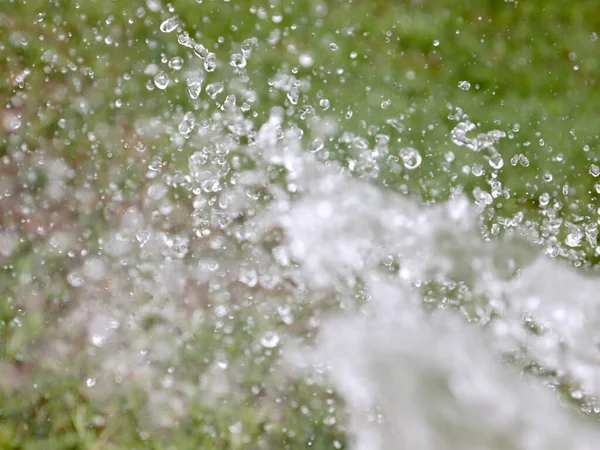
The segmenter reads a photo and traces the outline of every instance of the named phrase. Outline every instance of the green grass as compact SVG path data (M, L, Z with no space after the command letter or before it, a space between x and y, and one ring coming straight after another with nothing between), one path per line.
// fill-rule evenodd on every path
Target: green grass
M567 6L537 0L518 2L478 1L334 1L298 0L294 2L208 1L176 0L171 3L174 12L148 7L156 1L82 1L79 5L49 0L4 1L0 4L0 232L4 232L0 257L0 379L0 447L5 448L257 448L332 448L333 441L346 442L343 407L335 395L301 378L283 381L271 376L277 354L248 358L254 337L271 325L264 311L250 307L229 311L240 330L228 337L214 332L217 318L196 327L191 320L176 319L163 327L160 310L143 318L140 333L161 335L160 330L178 329L177 350L169 361L157 361L157 372L174 364L186 373L206 374L222 356L243 375L226 401L205 401L200 390L176 392L172 398L198 396L168 427L154 427L148 404L153 387L117 386L107 396L95 395L85 381L99 370L81 342L81 330L71 326L69 312L85 300L67 278L88 255L103 254L107 231L116 229L129 207L142 205L151 180L145 176L149 166L162 166L162 173L184 174L190 155L198 150L191 140L179 145L167 130L142 133L140 123L154 118L167 127L176 127L185 111L195 110L198 120L211 117L216 109L214 102L192 100L187 94L183 72L200 64L189 50L177 44L177 33L160 33L159 24L172 15L180 16L186 31L225 62L204 84L235 77L227 58L245 40L254 36L258 43L247 63L248 85L258 95L249 112L260 125L273 106L290 105L283 92L270 89L267 81L282 69L310 82L310 89L300 92L299 105L313 105L312 117L325 115L338 124L338 135L348 130L374 143L378 133L390 135L390 154L409 145L419 150L424 160L416 170L396 172L393 160L383 163L375 182L430 202L441 201L458 187L471 196L477 188L490 193L490 168L484 151L478 153L454 145L449 137L461 109L482 133L497 129L508 134L495 145L505 164L494 173L507 195L486 208L492 234L501 234L516 223L530 227L545 247L556 239L551 250L581 266L596 266L595 237L573 249L561 243L571 227L596 222L599 194L589 165L599 163L600 90L598 86L600 7L590 0ZM182 187L168 191L176 212L152 223L169 232L189 227L192 195ZM361 157L355 143L328 142L328 158L346 164ZM165 91L147 89L147 65L156 64L174 81ZM316 131L316 122L294 109L286 119L305 128L307 146ZM74 344L74 350L56 356L45 344L58 337ZM176 72L167 65L175 55L184 58L184 69ZM323 424L329 406L335 405L336 426ZM542 207L539 198L545 192L562 207ZM385 121L402 116L405 129L400 133ZM297 63L301 53L309 53L315 61L310 68ZM302 323L315 311L303 305L296 313ZM326 97L332 105L320 112L319 101ZM483 166L485 176L473 175L474 164ZM372 178L367 169L355 171L357 177ZM294 335L306 338L306 329L299 325ZM231 432L231 425L240 422L243 432ZM465 91L457 86L466 79L472 87ZM134 286L118 286L124 296ZM279 40L266 42L279 29ZM130 271L132 261L117 266ZM270 18L282 13L280 24ZM246 329L250 316L256 325ZM60 195L52 195L53 182Z

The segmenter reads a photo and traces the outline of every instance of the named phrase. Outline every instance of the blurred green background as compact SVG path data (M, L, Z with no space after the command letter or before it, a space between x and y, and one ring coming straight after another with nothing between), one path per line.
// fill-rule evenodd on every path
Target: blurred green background
M166 18L179 16L184 31L215 53L222 63L205 84L232 78L229 56L249 37L257 40L245 70L257 95L247 115L262 124L273 106L291 106L286 96L267 82L282 71L310 81L310 89L300 90L298 105L313 105L308 114L320 114L326 98L330 105L325 114L338 125L338 136L350 131L374 143L380 133L390 137L390 148L415 147L424 159L416 170L397 172L392 159L374 176L377 183L427 202L443 201L452 191L461 190L478 202L487 203L488 235L498 235L517 227L525 228L549 255L565 257L578 266L594 270L599 257L596 240L600 189L599 132L600 4L590 0L568 4L538 0L512 1L321 1L177 0L172 2L92 0L5 0L0 3L0 314L0 448L127 448L340 448L347 443L341 405L336 426L324 420L335 393L300 381L270 398L281 407L278 414L266 415L252 395L209 406L200 402L173 426L151 427L143 410L148 392L123 388L100 400L89 394L84 368L75 356L71 366L43 361L43 341L69 327L62 319L73 302L82 302L68 276L84 256L102 248L101 236L118 223L127 207L142 204L151 180L145 175L151 165L171 174L183 173L195 146L173 140L171 131L186 111L194 110L198 121L209 118L218 108L214 101L195 101L188 96L183 73L199 64L191 51L177 43L177 33L162 33L158 27ZM507 134L495 146L504 163L502 168L491 169L486 151L476 152L452 143L451 130L467 117L476 127L475 134L497 129ZM185 226L193 196L176 190L171 193L184 218L163 224L168 229ZM348 165L356 150L339 140L326 157ZM273 358L243 365L249 379L259 379L268 371ZM152 77L156 70L165 71L172 81L166 90L157 89ZM311 142L311 128L298 110L288 120L306 128L306 146ZM204 331L204 346L217 353L220 344ZM70 240L64 251L55 250L62 235ZM245 439L232 431L232 422L243 428ZM181 360L195 370L195 359L183 355ZM312 414L303 414L301 404L311 404ZM139 132L148 123L155 132Z

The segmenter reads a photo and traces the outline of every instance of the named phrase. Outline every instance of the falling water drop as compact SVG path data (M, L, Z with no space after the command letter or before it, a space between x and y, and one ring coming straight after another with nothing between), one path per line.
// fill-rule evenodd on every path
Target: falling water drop
M186 31L178 36L178 43L184 46L189 48L193 48L195 43Z
M499 152L495 151L489 156L488 160L488 164L494 169L498 170L502 168L504 164L504 161L501 154Z
M214 53L209 53L206 58L204 62L204 67L207 72L212 72L216 69L217 65L217 61L216 56Z
M230 64L231 66L236 68L239 69L243 69L246 67L247 63L245 58L243 55L238 53L235 53L231 55Z
M309 54L305 53L301 53L299 57L299 62L301 66L307 68L312 66L314 62L314 61L313 57Z
M161 71L162 72L160 72L154 76L154 82L155 86L159 89L164 90L169 86L170 80L167 74L166 73Z
M320 138L316 138L311 142L310 146L310 150L312 153L316 153L320 151L324 148L324 143L323 139Z
M470 89L471 88L471 84L467 81L465 80L458 82L458 87L462 90L466 91Z
M183 58L176 56L171 59L168 64L169 68L173 69L178 71L179 69L180 71L183 66Z
M420 166L422 161L422 157L419 152L419 151L411 147L401 150L400 154L404 167L410 170L415 169Z
M206 86L206 91L209 96L213 99L215 99L217 95L224 91L224 86L223 82L216 82Z
M194 52L198 57L202 59L205 59L209 56L210 52L203 45L198 43L193 43L192 48Z
M274 332L267 332L261 337L260 342L263 347L268 348L272 348L276 347L279 343L280 339L278 335Z
M197 73L189 76L186 81L187 86L189 95L193 99L197 99L201 92L202 88L203 78Z
M287 93L287 98L290 102L292 105L296 105L298 102L300 93L298 87L294 86Z
M195 123L195 117L193 113L191 112L187 112L184 116L178 127L178 129L179 133L185 136L186 136L193 130Z
M169 33L175 30L178 26L179 25L179 21L177 17L171 17L162 22L160 26L160 30L164 33Z
M241 47L242 54L245 58L249 58L251 55L254 44L253 40L251 39L247 39L242 42Z

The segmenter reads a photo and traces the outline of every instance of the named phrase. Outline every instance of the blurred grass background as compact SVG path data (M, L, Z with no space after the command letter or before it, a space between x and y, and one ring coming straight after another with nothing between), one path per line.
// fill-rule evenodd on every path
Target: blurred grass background
M0 325L0 447L5 448L306 448L340 448L345 442L343 423L335 427L323 423L324 414L307 415L290 405L278 421L266 425L251 398L234 405L200 405L170 429L152 429L139 412L145 392L124 392L100 402L91 397L75 360L72 368L37 364L40 343L67 325L60 318L71 302L83 300L66 277L85 255L99 250L98 238L115 226L128 206L142 204L149 182L145 175L151 165L173 173L184 170L195 147L174 143L167 132L139 134L140 125L150 120L174 124L184 111L194 110L199 118L209 118L215 104L192 102L182 81L164 90L155 89L147 66L154 64L177 79L168 62L178 55L193 69L193 55L177 43L177 34L160 33L160 22L177 14L185 30L224 61L245 39L257 37L257 45L246 69L258 96L250 111L261 124L272 106L285 104L285 95L271 90L267 81L283 68L310 81L311 89L301 93L300 103L317 107L323 98L331 102L327 114L338 122L340 134L347 130L373 140L378 132L391 136L390 148L410 146L419 149L424 161L417 169L399 174L384 165L376 180L381 184L429 202L443 200L458 187L471 196L479 189L490 192L489 177L475 175L474 166L489 171L484 155L453 145L450 136L459 107L481 132L497 129L509 134L496 145L505 162L495 178L511 194L488 209L490 223L503 225L491 235L520 224L528 226L541 244L554 237L551 253L571 259L577 265L594 268L599 258L592 229L598 218L600 180L591 165L599 164L599 134L600 4L590 0L568 4L540 1L353 1L317 0L275 1L175 0L169 4L154 0L107 1L5 0L0 4ZM300 383L295 391L283 392L297 403L311 402L324 410L331 394ZM574 227L593 236L573 248L559 244ZM227 80L233 70L225 64L207 77L212 81ZM329 156L346 163L353 151L339 144ZM237 440L229 425L240 420L251 442ZM547 192L555 211L550 218L539 198ZM385 121L399 117L405 128L400 132ZM301 53L313 58L310 68L298 63ZM172 219L164 227L185 226L185 219ZM182 206L191 202L186 196L176 199ZM467 91L458 87L465 80L471 85ZM269 367L264 362L256 377ZM206 345L217 345L207 336Z

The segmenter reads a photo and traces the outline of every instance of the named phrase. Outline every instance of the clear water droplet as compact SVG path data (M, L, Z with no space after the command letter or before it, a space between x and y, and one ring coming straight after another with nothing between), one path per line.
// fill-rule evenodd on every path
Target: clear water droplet
M287 93L287 98L290 102L291 104L296 105L298 102L300 93L298 87L294 86Z
M170 80L167 74L166 73L161 71L162 72L160 72L154 76L154 82L155 86L159 89L164 90L169 86Z
M600 174L600 168L599 166L595 164L591 164L589 168L589 173L594 177L598 177Z
M86 381L86 386L88 387L92 387L96 385L96 378L88 378Z
M272 348L276 347L279 343L280 339L278 335L276 333L272 332L267 332L261 337L260 342L263 347L268 348Z
M580 246L583 235L582 231L577 227L573 225L569 227L571 231L565 239L565 243L570 247L576 247Z
M470 89L471 87L471 85L468 81L464 80L463 80L458 83L458 87L462 90L466 91Z
M169 68L173 69L174 70L180 70L183 66L183 58L176 56L171 59L168 64Z
M193 99L197 99L201 92L202 88L203 78L197 73L189 76L186 81L187 86L189 95Z
M179 44L189 48L193 48L195 44L194 40L193 40L186 31L178 36L178 42Z
M420 166L422 161L422 157L419 152L419 151L411 147L409 147L400 151L400 156L402 160L404 167L410 170L415 169Z
M320 151L324 148L324 142L322 138L316 137L311 143L309 147L310 152L315 153L316 153Z
M305 53L301 53L299 57L299 61L300 65L306 68L310 67L313 65L314 61L313 57L309 54Z
M206 86L206 91L209 96L213 99L215 99L217 95L224 91L224 83L222 82L216 82L210 84Z
M105 345L106 341L106 337L105 335L97 334L93 334L89 337L91 341L94 346L101 347Z
M204 67L207 72L212 72L216 69L217 65L217 59L215 54L213 53L209 53L204 62Z
M162 22L160 26L160 30L164 33L169 33L175 30L178 26L179 25L179 21L177 17L171 17Z
M319 101L319 105L322 110L326 110L330 108L330 101L326 98L324 98Z
M491 154L488 159L488 164L494 169L498 170L502 168L504 164L504 161L501 154L500 153L496 151Z
M136 239L140 244L142 246L148 241L150 237L150 233L147 230L141 229L136 233Z
M290 325L294 322L294 319L291 306L287 305L280 305L277 309L280 316L282 320L285 324Z
M179 133L185 136L186 136L193 130L195 123L195 117L193 113L191 112L187 112L184 116L178 127L178 129Z
M252 39L247 39L242 42L242 43L240 47L241 48L242 54L246 59L250 57L254 46L254 43Z
M243 55L238 53L235 53L231 55L230 64L231 66L236 68L239 69L244 69L248 63Z
M201 44L197 43L192 44L192 48L195 54L202 59L206 59L209 55L210 53L208 49Z
M67 279L68 283L72 286L75 287L79 287L83 285L85 281L85 280L81 274L77 272L72 272L68 274Z

